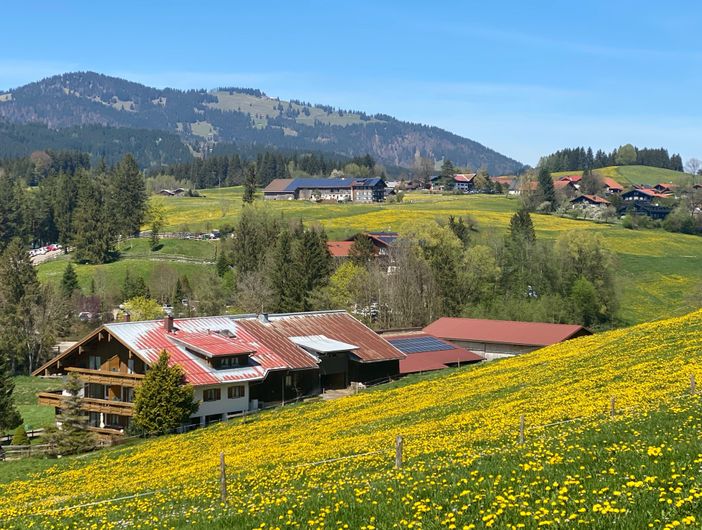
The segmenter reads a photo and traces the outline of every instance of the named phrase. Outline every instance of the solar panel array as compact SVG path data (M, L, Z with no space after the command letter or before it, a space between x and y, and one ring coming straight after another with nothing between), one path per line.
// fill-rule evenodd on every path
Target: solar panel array
M425 336L423 337L402 338L394 339L389 339L390 343L401 351L406 354L419 353L434 351L442 351L455 349L455 347L434 337Z

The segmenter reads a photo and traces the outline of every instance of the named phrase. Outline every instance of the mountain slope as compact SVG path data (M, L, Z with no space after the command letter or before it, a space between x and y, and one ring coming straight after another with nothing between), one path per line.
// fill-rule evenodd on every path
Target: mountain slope
M164 131L94 125L73 126L60 130L51 129L40 123L21 124L0 122L0 158L25 157L38 150L70 150L84 152L90 154L95 162L103 157L108 164L114 164L128 152L135 157L140 166L145 167L188 161L192 159L191 153L178 136Z
M150 527L243 528L381 528L498 527L520 523L532 529L550 520L550 526L572 527L571 516L584 520L587 528L643 528L649 523L682 519L699 508L702 491L694 475L699 466L699 397L685 399L691 372L702 377L702 310L689 315L569 341L518 357L410 380L343 399L288 407L185 435L165 437L132 447L112 449L90 458L64 460L33 479L0 485L0 518L11 528L25 528L31 520L35 526L108 526L140 523ZM230 505L219 505L218 467L220 450L226 454ZM394 438L404 435L405 468L393 470ZM516 445L519 417L525 415L527 444ZM616 397L617 420L609 418L610 397ZM90 505L96 500L122 498L110 504ZM672 407L652 413L666 400ZM581 420L559 426L553 423L576 418ZM659 503L661 495L672 502ZM53 509L75 506L56 513Z
M435 127L403 122L386 115L370 116L360 112L351 112L295 101L288 102L269 97L257 90L228 88L213 91L157 89L116 78L90 72L80 72L55 76L0 94L0 118L15 123L41 122L52 128L63 128L89 124L162 130L179 134L184 140L195 144L220 142L326 151L348 156L370 154L385 164L411 167L417 154L437 159L448 158L456 164L477 168L484 165L493 173L510 173L521 169L521 164L478 143Z
M605 177L609 177L614 179L624 186L628 186L636 184L642 184L655 185L659 183L672 183L680 185L688 185L692 180L692 175L668 169L649 166L633 165L629 166L612 166L595 169L593 172ZM580 175L583 171L563 171L553 173L554 178L566 175Z

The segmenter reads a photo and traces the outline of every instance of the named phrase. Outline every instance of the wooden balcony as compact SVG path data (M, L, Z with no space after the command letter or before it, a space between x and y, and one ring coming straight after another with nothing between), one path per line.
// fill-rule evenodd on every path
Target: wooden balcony
M134 412L134 403L118 401L113 401L95 398L82 398L82 410L90 412L99 412L111 414L115 414L125 416L133 416ZM39 404L57 407L62 407L62 391L55 391L51 392L42 392L38 393L38 400Z
M130 374L122 372L114 372L103 370L96 370L72 367L66 367L65 370L70 373L75 373L83 381L87 383L93 383L105 385L116 385L128 387L138 387L145 377L143 374Z

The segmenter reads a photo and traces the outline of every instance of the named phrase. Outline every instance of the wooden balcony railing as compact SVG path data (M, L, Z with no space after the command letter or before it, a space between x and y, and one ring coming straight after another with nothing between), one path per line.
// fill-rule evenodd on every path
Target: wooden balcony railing
M92 412L100 412L125 416L132 416L134 412L134 403L129 402L115 401L88 397L86 398L81 398L82 402L82 410ZM38 400L39 404L47 405L55 407L61 407L62 403L62 391L55 391L51 392L42 392L38 393Z
M129 387L137 387L141 383L145 376L142 374L130 374L122 372L114 372L103 370L96 370L73 367L67 367L64 369L68 372L76 373L81 380L88 383L93 383L105 385L117 385Z

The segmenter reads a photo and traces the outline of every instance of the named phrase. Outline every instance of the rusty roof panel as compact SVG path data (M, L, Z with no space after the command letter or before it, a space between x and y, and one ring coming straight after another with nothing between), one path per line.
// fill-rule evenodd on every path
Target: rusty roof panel
M303 313L284 315L271 315L269 319L272 327L286 337L317 335L321 332L328 337L343 342L356 345L358 349L353 352L362 362L370 362L405 359L405 355L376 333L346 312L334 312Z

